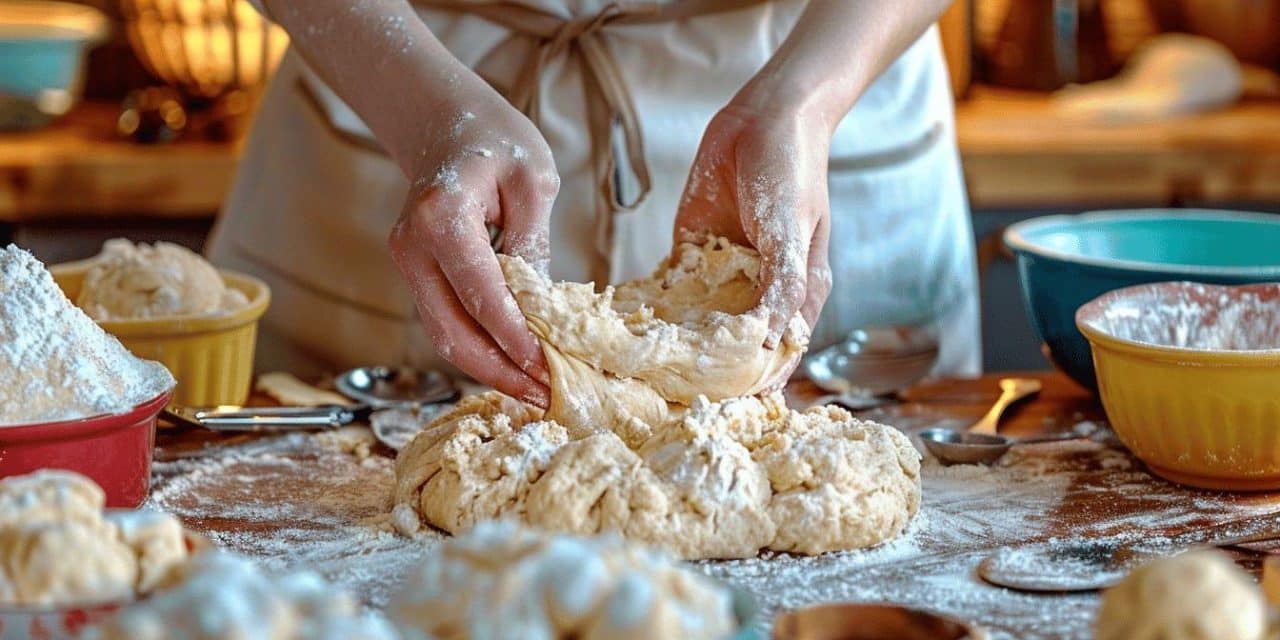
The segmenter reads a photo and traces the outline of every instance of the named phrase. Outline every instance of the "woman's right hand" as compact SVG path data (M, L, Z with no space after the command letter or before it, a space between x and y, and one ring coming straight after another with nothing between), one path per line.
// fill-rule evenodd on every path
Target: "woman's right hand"
M548 370L539 342L528 328L500 268L486 224L503 229L503 252L521 257L545 273L549 262L548 220L560 184L549 147L533 123L493 92L482 92L482 99L470 101L431 136L409 173L416 177L399 220L390 233L389 244L394 260L410 285L419 313L439 354L477 380L516 398L544 407L549 404Z

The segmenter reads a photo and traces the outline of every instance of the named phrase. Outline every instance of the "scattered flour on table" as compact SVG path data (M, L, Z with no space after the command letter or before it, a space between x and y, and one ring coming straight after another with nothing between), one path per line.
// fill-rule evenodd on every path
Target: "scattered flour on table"
M69 301L42 264L30 253L14 245L0 248L0 381L0 425L77 419L96 415L124 413L175 385L173 378L162 364L137 358Z
M979 560L997 550L1025 544L1050 545L1078 540L1082 534L1161 542L1161 532L1170 527L1197 528L1227 512L1237 517L1274 510L1263 498L1187 491L1150 477L1106 439L1101 428L1096 441L1058 443L1017 448L996 467L942 466L929 457L922 465L923 506L901 537L869 549L807 557L769 551L751 559L697 562L691 566L751 593L761 606L761 627L767 627L780 610L831 601L893 602L947 613L986 626L998 640L1090 639L1098 600L1095 595L1048 596L1020 594L987 585L974 575ZM390 505L394 479L391 460L375 454L361 460L344 444L298 434L207 451L203 457L157 463L153 506L169 510L219 545L250 555L273 571L308 567L358 594L370 609L383 609L395 587L445 538L437 530L424 526L408 537L393 532L394 519L417 520L413 513L396 515ZM1093 492L1106 492L1107 500L1088 499Z

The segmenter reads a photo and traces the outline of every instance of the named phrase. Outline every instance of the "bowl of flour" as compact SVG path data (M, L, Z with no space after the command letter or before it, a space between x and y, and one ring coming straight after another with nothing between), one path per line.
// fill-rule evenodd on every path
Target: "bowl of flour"
M140 503L147 493L156 417L171 396L175 380L162 364L136 357L80 310L63 293L40 261L23 249L12 245L0 248L0 381L0 476L16 475L44 468L72 469L91 478L105 489L109 507L132 507Z

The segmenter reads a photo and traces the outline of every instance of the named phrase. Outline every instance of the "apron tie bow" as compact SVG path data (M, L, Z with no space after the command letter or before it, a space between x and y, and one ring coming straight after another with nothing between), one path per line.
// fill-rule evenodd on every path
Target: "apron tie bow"
M579 61L586 105L591 161L595 183L595 247L598 257L595 278L598 287L607 283L613 244L613 216L634 209L650 192L652 183L644 152L641 125L626 78L602 35L609 25L658 23L746 8L765 0L677 0L665 3L652 2L636 3L609 2L596 13L566 17L523 0L413 0L418 5L482 17L511 31L510 39L531 39L534 49L525 60L506 95L511 104L540 126L540 97L542 76L549 61L562 53ZM625 199L620 188L622 156L638 187L634 196ZM614 131L621 129L621 151L614 146Z

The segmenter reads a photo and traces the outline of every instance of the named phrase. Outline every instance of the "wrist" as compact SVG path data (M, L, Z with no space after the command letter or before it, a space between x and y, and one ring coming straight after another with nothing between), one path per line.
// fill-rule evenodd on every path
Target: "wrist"
M777 117L797 117L818 123L825 128L828 134L833 135L836 127L852 107L857 95L846 83L802 73L793 73L786 70L770 69L771 65L763 69L737 93L729 103L729 107Z

